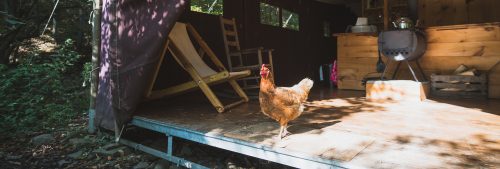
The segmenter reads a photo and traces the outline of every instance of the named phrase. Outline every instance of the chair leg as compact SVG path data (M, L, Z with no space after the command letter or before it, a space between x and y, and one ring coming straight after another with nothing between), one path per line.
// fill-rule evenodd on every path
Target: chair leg
M205 82L201 81L200 80L198 85L202 91L204 93L211 103L216 109L219 113L221 113L225 111L225 109L221 102L220 101L217 97Z
M249 100L248 96L246 94L236 81L237 80L231 79L233 80L229 80L230 85L231 85L236 92L244 101L244 102L248 102Z

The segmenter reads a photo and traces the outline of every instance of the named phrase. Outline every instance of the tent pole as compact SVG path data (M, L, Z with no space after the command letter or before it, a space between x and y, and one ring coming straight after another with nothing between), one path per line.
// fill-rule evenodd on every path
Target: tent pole
M100 52L101 40L101 0L93 0L93 9L92 14L93 12L92 25L92 58L91 60L92 68L90 86L90 97L89 116L88 131L94 134L96 129L94 123L95 113L95 109L97 92L98 80L99 82L98 76L99 70L98 72Z

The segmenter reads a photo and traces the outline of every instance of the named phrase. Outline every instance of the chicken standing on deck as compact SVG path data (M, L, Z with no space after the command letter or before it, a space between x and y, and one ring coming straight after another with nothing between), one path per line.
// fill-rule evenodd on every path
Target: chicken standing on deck
M313 85L313 81L311 79L307 78L304 79L297 84L291 87L276 87L274 83L274 79L271 72L267 66L263 64L260 71L261 78L260 85L259 99L261 110L265 115L277 121L280 125L279 139L281 139L288 134L287 127L288 122L295 119L300 116L304 109L304 103L307 99L309 92Z

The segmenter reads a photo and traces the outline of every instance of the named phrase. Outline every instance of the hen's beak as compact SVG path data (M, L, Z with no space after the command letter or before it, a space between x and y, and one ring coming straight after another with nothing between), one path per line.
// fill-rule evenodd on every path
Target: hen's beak
M260 75L264 78L268 78L269 72L263 71L261 71Z
M267 75L266 70L265 64L262 64L260 72L261 77L262 76L266 76L266 79L267 77L266 73Z

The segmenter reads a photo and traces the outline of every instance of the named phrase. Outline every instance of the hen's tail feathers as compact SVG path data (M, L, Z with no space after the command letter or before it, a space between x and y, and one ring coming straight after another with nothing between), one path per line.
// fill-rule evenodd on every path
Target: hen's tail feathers
M310 79L308 78L304 78L306 79L301 80L296 86L300 88L303 92L303 93L307 95L312 87L313 87L314 82Z

